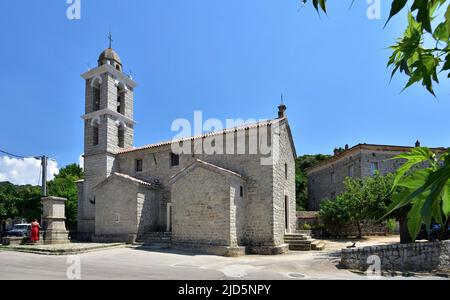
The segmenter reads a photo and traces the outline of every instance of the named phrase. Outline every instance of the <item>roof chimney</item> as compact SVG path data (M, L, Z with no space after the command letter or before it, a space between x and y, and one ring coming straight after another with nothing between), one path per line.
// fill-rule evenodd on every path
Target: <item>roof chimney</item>
M416 148L421 147L421 144L419 140L417 140L415 144L415 146Z
M287 109L286 105L284 103L284 98L282 93L281 98L281 103L278 107L278 118L282 118L286 117L286 113L285 113Z
M345 146L345 150L349 150L349 145L347 143Z

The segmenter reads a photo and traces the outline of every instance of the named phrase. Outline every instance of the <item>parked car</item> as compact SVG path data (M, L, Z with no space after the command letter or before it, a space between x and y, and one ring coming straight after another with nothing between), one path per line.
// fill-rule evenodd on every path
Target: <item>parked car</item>
M441 233L442 231L442 227L440 224L436 224L434 222L431 226L429 234L427 231L425 225L422 226L421 230L418 235L417 240L423 240L436 241ZM447 229L450 237L450 225Z
M25 237L29 235L29 233L31 230L31 224L18 224L14 225L12 230L6 232L7 236Z

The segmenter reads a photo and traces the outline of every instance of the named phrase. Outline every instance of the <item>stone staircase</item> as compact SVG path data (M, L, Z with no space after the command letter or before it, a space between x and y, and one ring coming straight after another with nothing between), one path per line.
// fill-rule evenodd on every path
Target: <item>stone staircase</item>
M285 242L290 245L289 246L289 250L296 251L312 251L310 250L320 251L324 249L326 245L322 242L311 238L311 236L305 234L299 233L295 233L293 234L286 234L285 237Z
M171 233L169 232L150 232L140 235L137 240L136 243L137 244L147 248L153 248L157 249L168 248L171 246Z

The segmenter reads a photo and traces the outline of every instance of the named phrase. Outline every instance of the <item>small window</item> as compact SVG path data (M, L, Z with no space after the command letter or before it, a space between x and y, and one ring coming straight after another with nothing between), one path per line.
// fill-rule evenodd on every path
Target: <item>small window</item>
M371 162L370 167L370 171L371 175L375 175L376 172L379 171L379 163L377 162Z
M179 166L179 163L180 159L179 155L172 153L170 155L170 166L172 167Z
M244 190L243 186L240 186L240 197L243 198L244 196Z
M99 130L98 126L94 126L93 129L93 146L97 146L99 143Z
M288 177L288 164L285 164L285 178L287 181Z
M331 184L335 184L336 182L336 175L334 171L331 172L331 176L330 181L331 179Z
M97 111L100 110L100 88L94 87L93 90L93 111Z
M118 145L120 148L124 148L125 140L125 129L122 127L118 129Z
M118 87L117 92L117 112L121 114L124 114L124 95Z
M350 165L348 168L348 177L353 178L354 176L354 165Z
M135 162L135 171L138 172L142 172L143 170L143 160L141 159L137 159Z

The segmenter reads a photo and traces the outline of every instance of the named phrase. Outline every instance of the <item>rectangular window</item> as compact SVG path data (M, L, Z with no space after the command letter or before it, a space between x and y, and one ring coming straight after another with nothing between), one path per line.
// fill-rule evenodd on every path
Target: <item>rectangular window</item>
M100 88L93 87L93 111L97 111L100 110Z
M124 95L125 94L121 93L120 89L117 89L117 112L121 114L124 114Z
M285 164L285 178L287 181L288 177L288 164Z
M125 130L123 128L119 128L118 131L118 146L122 148L124 148L125 140Z
M135 162L135 171L138 172L142 172L143 170L143 160L141 159L137 159Z
M330 181L331 179L331 184L335 184L336 182L336 175L334 171L331 172L331 176Z
M97 146L99 143L99 130L98 126L94 126L93 129L93 146Z
M243 186L240 186L240 197L243 198L244 196L244 190Z
M179 155L172 153L170 155L170 166L172 167L179 166L179 163L180 159Z
M350 165L348 168L348 177L353 178L354 176L354 165Z
M370 165L370 171L371 175L375 175L376 172L379 171L379 163L377 162L371 162Z

